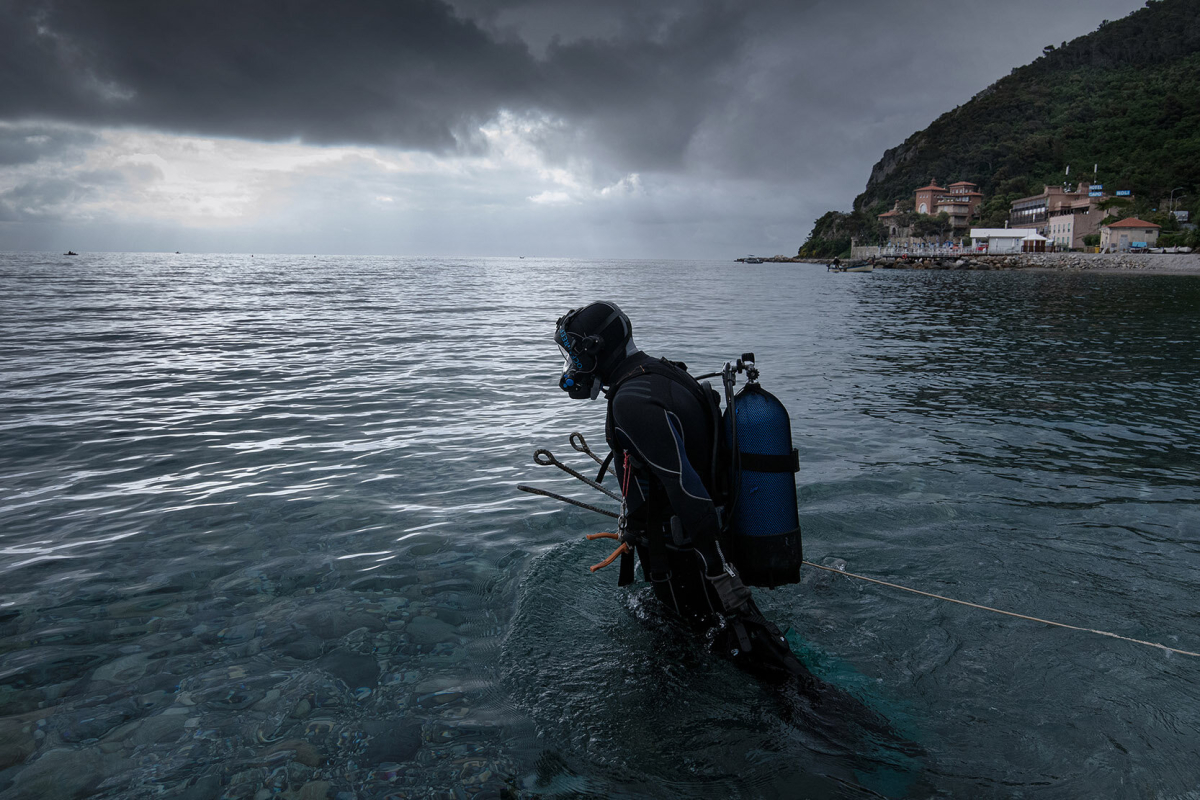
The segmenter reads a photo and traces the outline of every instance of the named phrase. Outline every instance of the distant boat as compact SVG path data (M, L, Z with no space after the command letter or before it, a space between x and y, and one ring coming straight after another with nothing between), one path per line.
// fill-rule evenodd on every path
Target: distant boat
M744 263L751 264L759 264L764 263L763 259L753 255L749 255L744 259Z
M63 255L68 256L75 256L79 254L77 253L69 250L69 251L63 254Z
M873 264L866 262L861 262L850 265L843 265L836 260L827 264L827 271L844 272L853 272L868 273L873 272Z

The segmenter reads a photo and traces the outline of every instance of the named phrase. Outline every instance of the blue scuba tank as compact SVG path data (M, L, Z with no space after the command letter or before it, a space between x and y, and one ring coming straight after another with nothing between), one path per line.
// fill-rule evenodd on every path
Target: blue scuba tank
M746 585L770 588L799 582L800 565L803 558L796 492L795 475L799 468L797 450L792 447L790 420L787 410L779 400L752 380L732 398L724 413L725 443L730 449L729 533L727 541L733 551L730 555Z

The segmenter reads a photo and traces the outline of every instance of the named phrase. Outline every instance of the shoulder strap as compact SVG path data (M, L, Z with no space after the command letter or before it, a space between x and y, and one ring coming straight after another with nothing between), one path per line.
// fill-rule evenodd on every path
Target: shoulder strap
M662 358L657 360L649 360L637 365L633 368L613 381L608 391L608 396L610 403L619 387L628 380L643 375L658 375L675 381L691 391L702 404L706 405L708 400L704 395L699 383L687 372L686 364Z
M711 491L721 494L723 482L719 473L724 463L721 455L722 419L718 396L715 391L707 390L692 376L687 372L686 364L663 358L655 360L649 359L637 365L613 381L608 391L608 411L606 423L612 424L612 404L618 389L626 381L642 375L658 375L673 381L687 390L699 403L709 417L712 440L712 452L710 468ZM612 431L606 430L611 448L615 450L615 437ZM714 502L720 504L720 498L714 496Z
M610 448L609 452L601 462L598 474L596 480L597 483L601 483L607 473L608 468L614 457L615 451Z

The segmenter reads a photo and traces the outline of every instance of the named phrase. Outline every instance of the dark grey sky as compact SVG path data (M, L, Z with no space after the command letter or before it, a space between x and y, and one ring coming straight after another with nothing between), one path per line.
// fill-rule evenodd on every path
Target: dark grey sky
M195 0L49 1L0 0L0 195L0 248L57 247L63 236L95 249L270 249L458 255L524 253L573 255L729 257L747 252L793 252L823 209L848 207L881 152L1041 52L1042 45L1076 37L1141 5L1128 0L960 2L703 2L472 0L220 2Z

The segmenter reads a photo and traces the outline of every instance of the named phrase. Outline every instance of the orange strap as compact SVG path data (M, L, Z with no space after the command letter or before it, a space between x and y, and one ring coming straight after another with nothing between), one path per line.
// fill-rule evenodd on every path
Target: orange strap
M622 540L616 550L600 563L589 567L589 571L593 573L610 565L626 552L633 552L631 547ZM629 454L627 450L624 455L622 496L627 498L631 475ZM586 534L587 540L603 539L601 538L620 540L619 533L602 532L604 533ZM622 506L621 517L619 521L619 530L625 532L625 512L626 508L625 501L622 499ZM645 373L644 365L639 368Z
M619 547L613 553L600 563L589 567L589 571L593 573L600 569L608 566L613 563L616 559L626 552L630 550L629 545L622 541ZM614 534L611 538L617 538Z

